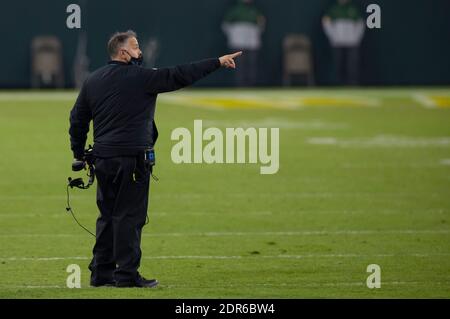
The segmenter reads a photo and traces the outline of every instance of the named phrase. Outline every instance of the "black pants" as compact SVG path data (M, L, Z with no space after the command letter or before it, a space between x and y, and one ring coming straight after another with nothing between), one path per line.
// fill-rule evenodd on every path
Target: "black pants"
M96 225L96 241L93 251L93 258L89 268L91 272L91 279L97 281L108 280L112 279L119 282L127 282L132 281L136 278L138 269L140 265L141 253L140 245L142 228L145 224L147 215L149 188L149 184L151 169L144 163L143 159L132 157L117 157L113 158L95 158L95 173L97 180L97 205L100 212Z
M334 59L335 67L336 80L337 84L346 85L359 85L359 47L335 47L333 50Z

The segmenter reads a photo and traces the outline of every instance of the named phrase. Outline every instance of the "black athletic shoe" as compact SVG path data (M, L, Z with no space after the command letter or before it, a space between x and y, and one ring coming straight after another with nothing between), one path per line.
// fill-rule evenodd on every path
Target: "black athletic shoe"
M116 283L115 281L111 279L112 280L92 280L90 281L90 285L93 287L113 287L117 284Z
M156 279L149 279L151 280L146 279L139 274L138 273L137 279L136 277L135 281L129 282L116 282L116 287L124 288L127 287L150 288L156 287L159 283Z

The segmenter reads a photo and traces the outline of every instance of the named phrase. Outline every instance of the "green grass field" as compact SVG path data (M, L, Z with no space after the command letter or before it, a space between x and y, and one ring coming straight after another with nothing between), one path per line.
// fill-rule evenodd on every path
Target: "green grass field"
M450 89L411 89L327 90L187 90L160 96L156 115L160 136L157 146L157 164L155 173L161 180L151 183L149 225L144 228L141 272L145 277L157 277L161 285L156 289L90 288L88 266L94 240L78 227L66 211L65 185L68 176L83 176L71 172L71 155L68 136L68 116L76 96L76 92L0 92L0 298L340 298L403 298L430 297L449 298L450 291ZM193 119L202 119L205 125L219 127L280 127L280 171L274 175L259 175L259 164L174 165L169 154L175 142L170 140L171 131L178 127L193 128ZM93 230L97 213L94 187L89 191L72 191L72 205L80 221ZM82 289L66 289L67 265L75 263L81 265ZM366 285L368 264L378 264L381 268L381 289L369 289Z

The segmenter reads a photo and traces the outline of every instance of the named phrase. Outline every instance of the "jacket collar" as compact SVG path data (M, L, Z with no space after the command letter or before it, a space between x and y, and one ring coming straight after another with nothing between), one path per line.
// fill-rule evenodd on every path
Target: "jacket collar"
M108 63L108 64L113 65L128 65L128 63L122 61L114 60L110 60Z

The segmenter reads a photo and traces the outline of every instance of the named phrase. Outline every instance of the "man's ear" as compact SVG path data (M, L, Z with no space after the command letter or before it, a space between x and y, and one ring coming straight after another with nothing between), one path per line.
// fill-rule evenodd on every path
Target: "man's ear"
M127 56L128 58L128 54L124 51L126 50L121 49L123 50L120 50L121 58L126 60L127 61L128 61Z

